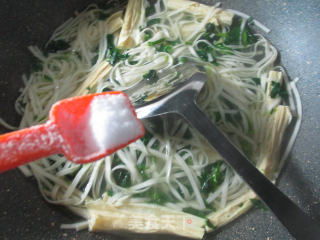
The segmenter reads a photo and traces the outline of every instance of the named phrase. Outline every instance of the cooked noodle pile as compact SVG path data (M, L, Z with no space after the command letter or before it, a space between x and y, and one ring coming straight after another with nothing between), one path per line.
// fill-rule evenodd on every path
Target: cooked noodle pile
M170 83L184 77L177 69L185 64L196 64L204 66L208 75L208 80L198 100L199 105L219 128L223 130L254 164L258 166L268 156L270 147L281 142L271 142L275 134L270 124L278 118L277 113L287 111L287 107L279 108L286 98L294 109L294 103L291 88L286 77L283 82L284 71L274 65L277 57L277 50L261 35L252 33L249 26L255 24L245 16L233 16L231 25L227 23L217 25L209 22L221 12L221 8L213 7L202 17L192 14L184 9L172 9L167 6L166 1L142 1L144 12L138 22L135 38L136 42L135 46L124 49L116 48L122 24L122 6L104 9L94 4L58 28L51 37L44 51L36 47L29 47L36 59L29 78L24 77L26 86L16 104L16 110L24 116L19 128L26 127L45 122L51 106L57 101L71 96L112 90L131 91L130 96L134 103L141 103L149 100L156 93L170 87ZM146 136L112 155L91 164L80 165L67 161L63 155L56 155L41 159L21 168L26 175L32 175L37 179L41 192L48 202L65 205L86 218L86 202L107 197L109 203L118 204L122 202L158 204L173 209L192 213L199 212L206 214L224 207L250 190L242 180L223 160L220 156L203 141L196 131L187 125L185 121L176 116L165 116L144 121L147 132ZM94 81L88 81L93 75L97 76ZM147 86L135 88L142 82Z

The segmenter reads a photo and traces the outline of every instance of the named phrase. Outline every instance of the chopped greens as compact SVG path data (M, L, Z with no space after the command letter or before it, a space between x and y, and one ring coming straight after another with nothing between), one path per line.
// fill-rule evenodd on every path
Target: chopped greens
M149 195L151 199L150 198L150 203L159 204L157 205L162 205L168 201L168 197L165 194L154 188L152 188L149 194Z
M180 57L179 60L180 63L185 63L187 60L187 58L185 57Z
M246 140L244 139L242 139L238 142L240 142L240 146L242 151L243 151L243 154L249 158L250 160L253 153L252 145Z
M282 85L278 82L272 81L271 84L272 88L270 93L270 97L273 98L277 98L275 97L280 96L281 98L285 98L289 95L288 94L285 88L285 85Z
M147 41L152 38L153 34L151 31L145 31L144 34L145 34L144 37L144 41Z
M112 189L111 189L107 191L107 195L111 197L112 195L113 197L114 193Z
M201 191L204 193L214 192L222 183L224 181L225 175L225 170L221 170L222 165L224 161L217 161L217 162L210 164L204 168L204 170L199 178Z
M53 82L53 78L47 75L44 75L44 81L49 82Z
M149 72L143 75L143 79L145 80L147 84L153 84L157 82L159 78L157 74L157 71L155 70L150 70Z
M214 112L215 123L216 123L220 122L222 118L221 119L221 115L220 112Z
M151 16L156 13L155 4L156 4L158 0L147 0L146 3L147 1L148 5L146 8L145 12L145 16L147 17Z
M151 187L150 189L144 192L132 195L135 197L143 197L149 198L148 204L149 203L151 203L159 205L163 205L167 202L171 200L170 196L166 194L158 189L154 187Z
M218 44L214 44L214 46L218 52L220 54L229 55L233 55L232 48L230 48L221 43L216 43Z
M152 138L152 134L148 131L146 131L145 135L141 138L141 142L142 141L144 145L147 145L151 139Z
M138 62L139 61L131 60L129 62L130 65L136 65Z
M276 111L276 108L272 108L269 112L270 116L271 115Z
M104 92L111 91L113 90L107 87L106 87L101 90Z
M217 32L216 31L216 28L214 24L212 23L207 23L205 26L205 28L206 32L213 33Z
M141 104L145 103L145 99L149 96L148 93L144 93L143 95L138 98L138 99L134 101L134 104Z
M152 19L148 21L147 21L146 25L147 27L151 26L155 24L159 24L161 21L161 19L159 18L154 18L156 19Z
M263 202L260 201L262 200L256 199L250 199L250 201L254 208L259 209L263 209L261 210L267 211L268 209Z
M241 44L246 48L248 44L252 44L256 42L257 42L258 38L252 32L247 21L244 26L242 31L241 33L241 29L242 21L246 21L239 18L235 18L229 32L225 33L221 33L217 35L224 38L224 44L231 45L238 45L241 40Z
M144 180L150 179L149 178L146 172L147 166L146 168L146 163L145 161L141 162L143 163L137 164L137 168L141 175L143 179Z
M210 23L207 23L205 26L205 31L206 29L205 33L202 34L200 38L200 39L210 41L208 42L212 43L217 40L219 40L219 38L218 34L217 29L214 24Z
M216 64L216 59L214 49L208 45L206 45L204 46L199 48L196 52L200 59L206 62L210 62L211 63Z
M127 188L131 186L131 175L129 171L125 169L116 169L113 173L113 177L117 185L118 185L124 188ZM123 164L120 158L115 154L113 159L112 166L113 167Z
M261 78L252 78L252 79L256 85L261 85Z
M107 43L107 54L106 52L107 61L113 66L120 61L123 60L127 59L130 56L127 54L122 54L120 49L116 48L114 44L114 38L112 34L108 34L106 35Z
M182 211L188 213L202 218L206 218L207 214L206 212L190 207L185 207L187 208L183 208Z
M117 184L118 185L122 187L127 188L131 186L131 176L128 170L122 169L118 169L114 171L113 174L114 179Z
M215 230L217 227L212 224L209 219L206 219L206 226L212 229L213 230Z
M167 40L164 38L162 38L152 42L148 42L148 46L154 46L157 52L163 52L172 53L173 49L173 45L174 46L181 42L179 40L173 41Z
M148 46L154 46L163 42L167 39L164 38L162 38L155 41L151 42L148 42Z
M154 15L156 12L155 3L156 5L158 1L160 1L160 10L163 11L165 7L164 8L164 4L162 0L151 0L147 0L148 5L145 10L145 16L148 17Z
M154 14L155 14L156 11L154 5L151 5L147 7L145 11L146 18L147 17L148 17Z

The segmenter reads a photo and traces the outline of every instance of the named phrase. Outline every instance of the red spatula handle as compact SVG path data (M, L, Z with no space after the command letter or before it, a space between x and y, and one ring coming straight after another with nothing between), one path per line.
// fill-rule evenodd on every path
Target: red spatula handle
M59 149L61 145L63 140L58 131L55 124L49 121L48 123L21 130L8 133L9 134L0 135L0 172L8 170L27 163L32 161L55 153L59 153Z

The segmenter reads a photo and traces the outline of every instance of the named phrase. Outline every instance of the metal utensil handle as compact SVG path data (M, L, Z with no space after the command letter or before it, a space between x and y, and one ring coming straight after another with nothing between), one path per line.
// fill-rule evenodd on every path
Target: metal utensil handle
M218 152L252 189L260 198L272 211L277 217L283 225L287 228L291 235L297 239L312 240L319 239L320 233L320 226L307 215L272 183L253 165L246 158L227 138L211 121L198 107L195 103L190 103L186 108L180 108L179 113L181 115L204 137L211 146L215 148Z

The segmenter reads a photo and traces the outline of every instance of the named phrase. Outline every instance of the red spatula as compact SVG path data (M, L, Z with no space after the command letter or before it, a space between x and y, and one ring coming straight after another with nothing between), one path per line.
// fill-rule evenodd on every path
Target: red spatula
M135 111L127 95L121 92L106 92L101 93L66 99L56 103L52 108L47 123L18 131L11 132L0 136L0 172L5 171L49 155L60 153L65 155L69 160L78 163L88 163L99 159L114 152L119 149L140 138L144 135L144 128L141 122L137 119Z

